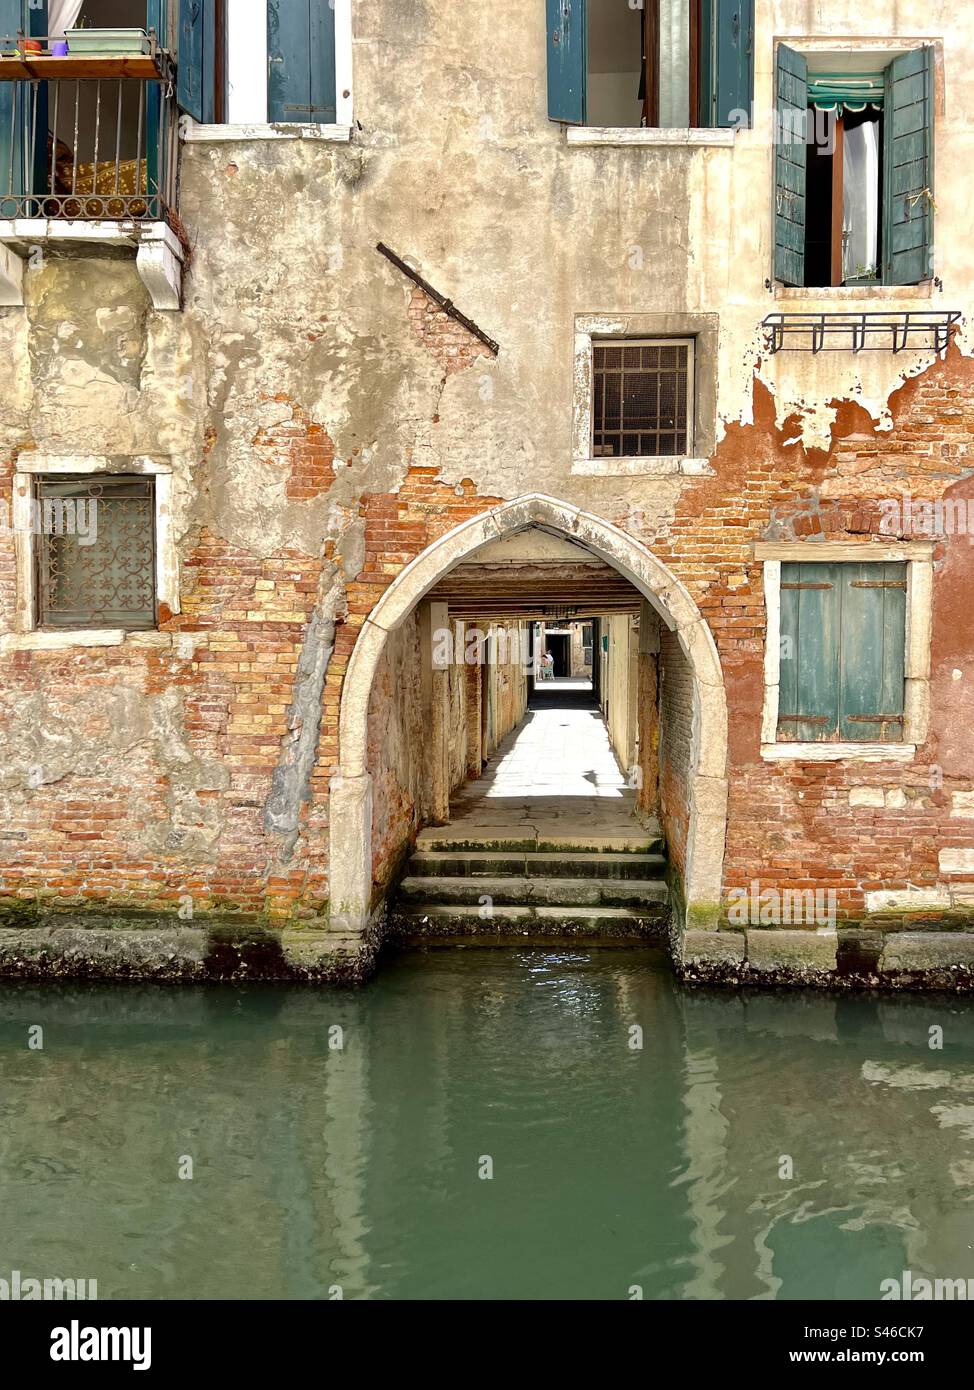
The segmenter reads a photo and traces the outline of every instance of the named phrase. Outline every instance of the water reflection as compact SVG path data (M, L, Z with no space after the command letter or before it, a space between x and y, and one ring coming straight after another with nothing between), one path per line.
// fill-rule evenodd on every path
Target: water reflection
M97 1278L103 1297L449 1297L654 1298L877 1298L881 1281L909 1268L918 1277L974 1278L970 1221L974 1184L974 1015L965 1000L683 993L653 951L618 948L598 952L528 949L432 951L393 960L361 991L261 987L202 989L7 986L0 989L0 1272ZM27 1029L44 1026L44 1051L28 1050ZM179 1180L180 1160L193 1158L193 1180ZM932 1027L943 1028L943 1049L929 1048Z

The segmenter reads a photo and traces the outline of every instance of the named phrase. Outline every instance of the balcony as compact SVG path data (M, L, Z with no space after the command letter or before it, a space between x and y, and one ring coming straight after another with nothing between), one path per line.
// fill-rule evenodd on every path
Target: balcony
M178 135L174 65L151 32L141 56L52 56L47 39L31 39L45 49L28 52L26 39L0 40L0 305L22 304L24 267L39 250L45 255L133 255L156 309L179 309L183 252L175 216Z

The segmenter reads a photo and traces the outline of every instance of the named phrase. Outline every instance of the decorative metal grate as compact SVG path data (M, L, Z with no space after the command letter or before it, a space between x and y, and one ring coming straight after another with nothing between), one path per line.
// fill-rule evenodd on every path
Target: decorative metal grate
M81 220L120 220L140 222L164 220L168 209L174 208L177 153L177 116L172 65L166 53L156 49L144 62L158 77L112 76L112 60L100 60L108 76L0 79L0 215L0 219L41 218ZM13 69L39 67L40 63L18 65L16 58L0 57L0 78ZM72 60L45 57L44 62L55 65ZM74 64L82 72L87 66L79 61Z
M687 452L688 424L688 380L690 369L690 344L645 342L631 340L622 342L593 342L594 399L593 404L593 452L596 457L645 457L683 455Z
M44 628L93 627L152 628L156 621L154 491L153 478L124 475L99 475L91 477L37 478L35 485L34 514L37 608L37 625Z
M948 347L961 315L957 310L927 310L923 311L808 312L772 313L761 322L765 332L765 349L772 354L782 351L890 351L894 353L906 350L943 352Z

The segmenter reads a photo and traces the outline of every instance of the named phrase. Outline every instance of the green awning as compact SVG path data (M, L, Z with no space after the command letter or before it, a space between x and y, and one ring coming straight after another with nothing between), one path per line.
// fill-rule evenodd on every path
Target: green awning
M844 109L854 112L862 111L869 105L882 108L885 94L885 73L880 71L865 74L845 73L817 73L808 75L808 97L810 104L821 110L835 110Z

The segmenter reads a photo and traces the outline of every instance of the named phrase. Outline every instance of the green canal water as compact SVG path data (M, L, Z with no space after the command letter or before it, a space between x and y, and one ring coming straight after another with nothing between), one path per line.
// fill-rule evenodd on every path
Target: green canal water
M276 987L0 986L0 1276L94 1278L106 1298L353 1298L630 1298L637 1286L645 1299L877 1299L882 1280L902 1275L974 1279L974 1007L962 999L701 992L680 990L659 953L630 949L524 949L444 949L395 957L360 991ZM27 1047L34 1025L43 1028L43 1051ZM931 1029L943 1029L943 1048L930 1048Z

